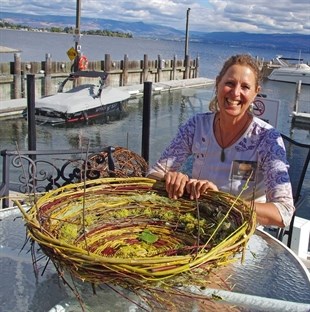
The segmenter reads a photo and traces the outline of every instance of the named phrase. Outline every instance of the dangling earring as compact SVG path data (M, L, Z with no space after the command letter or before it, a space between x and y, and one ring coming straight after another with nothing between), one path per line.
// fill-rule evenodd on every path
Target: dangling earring
M254 103L253 102L249 105L248 112L252 114L253 114L254 107Z
M218 101L216 96L212 98L209 104L209 110L213 112L215 112L219 111L218 105Z
M217 96L218 91L216 88L215 93L215 106L216 112L220 112L218 111L220 110Z

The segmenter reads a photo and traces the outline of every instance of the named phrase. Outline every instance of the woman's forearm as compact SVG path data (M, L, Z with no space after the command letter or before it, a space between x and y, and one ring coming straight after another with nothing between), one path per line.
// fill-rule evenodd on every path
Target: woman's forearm
M257 223L263 225L275 225L280 227L284 227L284 224L280 213L279 212L278 208L272 203L254 203L257 217Z
M257 223L263 225L273 225L281 227L285 227L283 222L282 217L276 205L272 203L255 203L255 207L257 218ZM180 173L174 172L175 173L170 172L169 174L175 177L173 181L172 186L169 183L170 179L168 179L168 186L166 182L166 188L168 193L171 198L177 198L183 195L185 189L186 181L186 175ZM164 181L167 177L167 173L166 175L160 172L152 172L146 177L157 180ZM181 178L184 178L184 182L182 185L182 190L180 191ZM174 191L170 190L173 186L176 190ZM191 180L187 183L192 183L190 182L195 180ZM176 192L180 192L180 194L175 194ZM177 180L180 183L176 183ZM252 203L248 203L249 205ZM202 182L204 181L199 181Z

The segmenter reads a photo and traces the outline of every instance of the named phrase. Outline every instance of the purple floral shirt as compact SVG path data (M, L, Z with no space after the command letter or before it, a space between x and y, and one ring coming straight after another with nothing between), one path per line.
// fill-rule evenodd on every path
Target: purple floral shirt
M244 134L232 145L222 150L215 138L213 130L214 113L198 113L180 127L177 134L148 173L160 172L164 175L168 171L184 171L196 179L207 179L213 182L222 191L241 196L245 200L255 199L256 202L272 202L277 206L282 217L284 224L288 225L294 212L294 208L291 185L288 173L288 166L284 144L280 133L270 125L258 118L254 117ZM225 160L221 161L221 153L224 152Z

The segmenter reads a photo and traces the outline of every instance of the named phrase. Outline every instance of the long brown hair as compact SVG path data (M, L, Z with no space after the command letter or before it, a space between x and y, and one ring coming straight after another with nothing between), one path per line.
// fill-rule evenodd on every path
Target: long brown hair
M262 78L261 71L259 68L257 61L252 57L249 55L245 54L241 54L239 55L235 55L226 60L222 68L216 78L216 84L215 82L216 91L220 81L230 67L234 65L240 65L249 67L253 72L255 77L255 86L256 90L258 90ZM210 102L209 107L210 111L218 111L218 105L217 96L215 96Z

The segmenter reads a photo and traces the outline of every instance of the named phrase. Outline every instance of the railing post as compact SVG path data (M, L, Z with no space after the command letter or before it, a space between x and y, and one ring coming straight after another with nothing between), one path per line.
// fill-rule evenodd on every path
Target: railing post
M2 183L0 189L0 196L3 197L2 202L2 208L8 208L9 206L9 164L10 158L7 154L7 151L5 150L3 151L1 151L1 155L3 158L3 164Z
M113 157L113 153L115 150L115 148L111 146L109 146L108 148L107 146L108 160L109 176L115 177L113 176L115 176L115 165Z
M143 110L142 131L142 149L141 154L142 156L145 160L147 163L149 160L149 148L150 128L151 107L152 87L152 82L144 82L143 106Z
M188 55L186 55L185 58L185 68L184 79L189 79L189 73L190 67L189 69L190 65L189 67L190 63L190 60Z
M27 106L28 112L27 110L28 128L28 149L31 150L35 151L36 149L36 136L35 115L35 75L33 74L28 74L27 77Z

